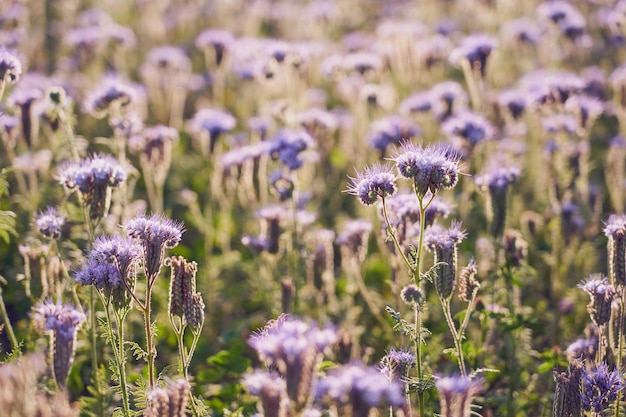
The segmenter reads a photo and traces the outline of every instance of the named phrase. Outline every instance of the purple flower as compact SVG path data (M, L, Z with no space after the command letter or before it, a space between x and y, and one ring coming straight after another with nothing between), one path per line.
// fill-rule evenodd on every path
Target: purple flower
M149 280L150 286L158 275L164 260L164 250L176 247L180 241L184 230L182 223L179 223L160 215L155 214L149 217L141 216L130 220L123 226L130 237L135 239L143 246L143 253L144 271Z
M585 86L584 82L578 75L564 71L551 72L540 70L525 75L520 81L521 87L528 91L528 103L537 106L556 103L564 104L569 97L582 91Z
M22 67L21 63L15 54L2 47L0 50L0 84L7 82L13 84L17 82L22 72Z
M472 69L479 71L481 76L485 77L487 59L493 50L498 46L498 42L493 38L485 34L474 34L463 39L461 45L452 51L449 58L450 62L455 65L460 65L461 61L464 59L468 61Z
M592 411L596 413L601 413L609 408L610 405L616 401L621 392L624 388L624 381L618 369L611 371L608 370L608 366L604 363L596 366L590 371L586 370L583 377L583 387L581 395L583 409L587 411Z
M110 188L118 187L127 177L127 170L111 157L100 154L95 154L76 163L67 163L59 168L59 182L67 189L71 191L77 190L82 194L85 205L90 208L90 215L91 219L98 219L104 216L108 211L110 203Z
M439 378L435 384L440 396L440 415L443 417L470 417L471 413L471 405L476 394L481 391L483 384L482 378L472 378L456 375Z
M44 236L50 239L58 239L61 235L61 230L65 223L65 217L59 214L55 207L48 207L46 210L37 215L35 221L38 231Z
M222 63L225 52L227 52L235 40L231 32L225 30L215 29L209 29L200 33L195 40L195 44L198 49L205 50L213 48L216 66L218 66Z
M539 41L542 35L542 31L535 21L525 18L521 18L505 23L502 27L502 32L505 38L511 39L523 44L536 45Z
M590 298L590 302L587 306L587 310L593 322L598 326L608 323L611 317L613 300L617 294L617 292L614 286L608 283L608 279L600 274L592 274L587 280L577 286L589 294Z
M367 242L371 231L373 227L370 221L362 219L358 219L354 220L349 220L344 226L343 230L338 235L336 239L336 243L341 246L347 248L349 253L359 258L363 258L367 249Z
M221 110L205 108L197 111L188 124L188 130L193 134L200 136L203 152L207 151L212 154L218 139L221 134L228 132L234 129L236 125L236 120L231 114ZM210 141L207 150L203 139L207 133Z
M608 220L604 229L604 233L609 239L607 246L609 258L609 274L611 281L617 285L626 285L626 215L611 215Z
M329 371L326 377L321 379L317 387L316 398L321 399L327 397L340 405L353 407L350 415L357 417L366 417L373 408L386 406L402 407L405 403L402 385L399 381L390 380L373 367L367 367L361 363L356 361Z
M409 369L415 366L415 355L406 350L391 348L387 354L381 359L380 364L381 367L380 372L388 376L389 380L398 380L400 381L408 376Z
M582 359L592 361L595 359L598 341L595 338L589 339L578 338L566 348L565 352L570 360L575 359Z
M454 187L458 181L460 171L457 157L447 148L440 146L429 146L425 148L420 145L415 145L411 143L404 143L393 159L396 163L398 170L403 177L412 179L415 190L421 199L429 191L434 194L438 192L442 189L449 189Z
M269 151L273 158L279 159L281 163L291 170L296 170L300 168L305 161L300 154L314 146L314 140L305 130L297 130L283 129L276 134L272 139Z
M423 91L412 95L402 101L400 105L400 110L403 114L423 112L427 112L431 110L433 106L433 96L430 90L428 91Z
M379 150L383 156L390 145L398 145L404 140L410 140L421 133L420 129L409 120L395 115L393 115L374 121L371 126L371 131L368 135L368 139L373 148Z
M514 120L519 119L523 114L527 106L527 100L526 93L520 90L514 90L505 90L500 93L497 100L498 104L501 108L506 109Z
M374 205L380 198L384 199L395 194L397 190L395 174L392 172L392 168L386 165L376 164L366 168L364 172L358 173L356 178L350 177L351 183L348 188L347 192L358 197L362 204L367 205Z
M446 229L441 226L437 225L432 226L427 229L425 235L425 241L426 247L434 253L434 263L439 264L436 270L436 275L434 282L436 291L440 298L444 299L448 299L452 294L456 285L456 272L458 261L458 245L467 235L465 231L461 229L461 225L457 222L453 222L450 228Z
M469 111L465 111L452 116L441 125L441 129L455 144L458 150L462 151L466 154L469 154L477 144L484 141L493 139L495 134L495 130L491 123L483 116Z
M460 84L454 81L444 81L432 87L430 91L432 103L432 109L433 113L438 120L445 120L461 109L465 108L468 100L468 95Z
M140 97L140 92L136 87L120 79L113 77L107 77L100 81L97 88L90 92L83 103L83 110L96 118L101 118L108 115L112 107L119 108L123 108L137 103Z
M77 330L81 324L86 318L84 314L70 305L65 305L58 303L54 303L50 300L36 304L33 310L33 319L38 323L46 330L51 330L55 332L56 337L66 340L73 339Z
M475 182L479 189L491 191L494 190L505 190L518 179L521 173L520 169L514 166L496 166L485 173L480 175L475 178Z
M260 358L265 361L270 368L276 371L285 381L287 385L287 393L290 399L300 406L305 405L308 401L313 383L322 354L326 349L337 342L337 335L335 329L330 327L319 329L316 325L307 323L287 316L281 316L278 320L270 322L261 332L251 337L249 343L257 352Z

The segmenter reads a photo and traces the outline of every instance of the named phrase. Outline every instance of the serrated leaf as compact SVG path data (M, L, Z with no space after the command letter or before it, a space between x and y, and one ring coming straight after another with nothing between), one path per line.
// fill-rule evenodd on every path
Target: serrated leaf
M140 345L135 342L131 341L126 341L125 344L128 345L132 355L136 360L143 360L147 361L148 354L147 353Z
M422 273L420 273L419 278L420 278L420 282L423 280L427 280L431 283L433 283L436 278L437 271L439 267L447 264L444 262L438 262L431 266L426 272Z

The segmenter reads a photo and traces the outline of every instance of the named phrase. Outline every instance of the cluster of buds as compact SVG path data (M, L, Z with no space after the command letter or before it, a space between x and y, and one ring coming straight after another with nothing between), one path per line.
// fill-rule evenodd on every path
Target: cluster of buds
M188 382L183 379L172 382L169 387L165 388L158 387L151 390L148 394L148 405L144 412L144 417L187 417L186 413L190 390Z
M196 287L196 280L197 266L196 262L190 262L180 256L173 256L165 259L165 265L171 267L171 274L169 300L169 314L172 316L177 316L182 319L193 328L200 328L204 320L204 308L205 306L200 293L195 291Z
M466 234L461 228L459 223L453 222L449 229L445 229L437 224L428 229L425 238L426 247L434 253L434 261L437 266L435 282L435 288L439 297L444 300L449 299L456 285L456 277L458 244L465 238Z

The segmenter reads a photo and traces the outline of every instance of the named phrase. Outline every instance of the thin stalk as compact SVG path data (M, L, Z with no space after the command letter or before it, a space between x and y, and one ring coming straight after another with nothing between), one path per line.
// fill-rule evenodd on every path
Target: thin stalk
M149 389L152 390L155 388L155 378L154 363L155 355L153 343L153 338L151 322L151 308L150 304L153 279L148 278L146 288L146 293L145 306L141 306L144 316L144 320L146 336L146 350L148 362L149 382Z
M98 408L98 413L100 417L104 417L104 406L102 392L99 381L99 377L95 376L98 369L97 335L96 328L96 306L94 294L94 287L90 286L89 300L90 308L90 330L91 352L92 371L94 376L93 380L97 394Z
M416 268L413 266L404 253L404 251L393 229L390 224L388 213L384 198L383 196L382 201L383 214L385 222L387 226L387 231L389 235L392 239L401 257L405 264L412 279L415 281ZM418 258L419 261L419 255Z
M1 313L3 323L10 341L13 353L19 349L19 344L14 333L13 328L6 310L6 308L3 297L3 292L0 286L0 315ZM0 281L6 283L3 277L0 276Z
M624 305L626 294L626 286L622 286L622 292L620 310L619 318L618 345L618 354L617 369L621 369L623 361L623 343L624 315ZM620 409L621 395L618 395L615 404L614 413L614 417L619 417L620 413L619 412Z
M465 377L467 376L461 342L462 337L457 330L451 314L450 307L450 299L445 300L440 298L445 318L450 331L453 337L454 341L455 348L460 371L462 376Z

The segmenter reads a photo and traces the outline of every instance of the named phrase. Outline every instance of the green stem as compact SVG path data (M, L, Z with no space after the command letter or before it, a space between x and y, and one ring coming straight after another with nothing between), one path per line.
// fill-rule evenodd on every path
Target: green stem
M114 314L116 318L117 332L117 338L118 346L117 351L118 359L118 368L120 380L120 385L122 392L122 397L125 416L130 417L131 413L128 392L126 382L126 370L125 366L126 362L126 355L124 333L124 323L128 310L126 308L122 311L114 310Z
M144 316L144 321L146 336L146 350L148 362L149 384L149 389L152 390L155 388L155 380L154 361L156 354L153 344L153 338L151 322L151 296L152 284L155 280L148 276L146 288L146 293L145 306L141 306Z
M90 286L89 300L90 308L90 330L91 352L92 371L94 376L93 380L97 394L98 406L98 414L102 417L104 417L104 401L98 377L96 375L99 368L98 363L97 341L96 320L96 304L94 294L94 287Z
M457 330L454 322L452 316L450 309L450 300L440 298L440 300L446 321L450 331L453 337L460 371L462 376L465 377L467 376L461 342L461 336Z
M0 315L1 313L3 323L10 341L13 353L19 349L19 344L14 333L13 328L6 310L6 307L4 301L2 288L0 286ZM7 282L0 275L0 281Z
M387 226L387 231L389 235L392 239L397 250L404 262L412 279L415 281L416 269L411 263L406 256L402 247L396 236L395 232L391 226L390 223L384 197L383 196L382 201L383 214L385 222Z

